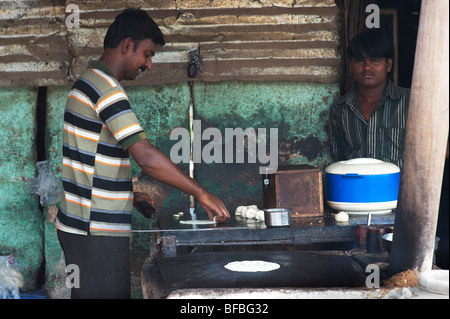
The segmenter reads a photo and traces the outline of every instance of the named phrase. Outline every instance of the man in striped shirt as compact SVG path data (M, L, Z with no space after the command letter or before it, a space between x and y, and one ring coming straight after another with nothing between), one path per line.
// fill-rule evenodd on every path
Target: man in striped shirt
M134 80L136 76L152 66L152 59L158 47L165 44L164 37L156 23L142 10L128 9L117 16L108 30L104 40L104 52L98 61L90 61L86 72L79 77L69 92L64 115L63 150L63 180L64 194L56 220L59 240L65 255L67 265L72 264L77 265L80 271L80 286L72 288L72 298L130 298L130 270L129 239L131 228L131 216L134 203L143 200L150 200L147 194L133 194L130 160L130 154L144 172L157 179L196 197L211 218L215 217L218 222L226 221L230 215L221 200L211 194L195 181L185 174L166 156L149 142L129 104L127 95L120 84L121 80Z
M350 67L356 83L352 90L345 95L338 98L331 107L329 117L331 147L334 159L338 161L361 157L372 158L394 163L401 169L403 148L410 95L410 90L395 86L387 77L392 68L393 60L393 45L380 30L370 30L355 37L349 44L348 52Z

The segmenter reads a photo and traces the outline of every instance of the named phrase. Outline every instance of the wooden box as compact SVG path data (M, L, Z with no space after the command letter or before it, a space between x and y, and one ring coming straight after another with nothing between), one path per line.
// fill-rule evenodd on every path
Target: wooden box
M264 208L291 208L292 217L305 217L320 216L324 214L322 176L321 170L315 167L307 165L290 165L288 166L279 166L276 173L267 175L262 174Z

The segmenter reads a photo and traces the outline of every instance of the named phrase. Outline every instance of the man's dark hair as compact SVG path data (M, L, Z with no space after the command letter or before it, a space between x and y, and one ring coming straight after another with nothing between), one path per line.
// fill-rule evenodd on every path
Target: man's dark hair
M117 47L123 39L130 37L134 42L139 43L139 41L146 39L151 39L156 45L163 46L165 43L164 37L158 26L151 17L150 18L146 12L140 9L129 8L125 10L117 16L112 24L108 28L104 41L104 49Z
M371 29L355 36L349 43L347 52L350 59L360 59L369 57L370 58L381 58L392 59L394 54L394 49L392 43L383 32L379 29Z

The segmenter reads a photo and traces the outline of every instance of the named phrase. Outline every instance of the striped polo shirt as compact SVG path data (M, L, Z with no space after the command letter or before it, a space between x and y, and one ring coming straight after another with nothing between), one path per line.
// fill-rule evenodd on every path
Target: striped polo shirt
M67 232L84 235L107 236L130 236L131 222L133 204L133 192L130 159L127 148L138 141L147 138L129 104L128 98L123 88L115 78L112 72L107 65L100 61L90 61L86 72L78 78L68 94L64 115L63 148L63 165L62 178L64 193L56 219L57 228Z
M410 89L402 88L395 86L389 79L383 96L378 103L374 111L368 121L364 118L363 113L356 96L357 90L357 85L347 94L338 98L331 107L329 115L330 137L332 152L335 160L339 161L362 157L373 158L396 164L401 169L402 165L403 151L410 95Z

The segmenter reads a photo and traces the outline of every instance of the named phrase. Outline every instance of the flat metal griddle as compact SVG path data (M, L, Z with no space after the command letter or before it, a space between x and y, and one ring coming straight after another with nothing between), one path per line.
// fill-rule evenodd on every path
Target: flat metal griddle
M310 288L345 287L363 287L365 282L365 275L363 270L353 259L338 251L322 251L318 252L302 251L232 251L228 252L216 252L185 255L174 257L155 257L150 264L144 265L142 276L144 289L157 290L160 296L168 294L172 291L179 289L202 288L258 288L281 287L306 287ZM223 267L228 263L234 261L242 261L244 260L262 260L281 264L279 269L267 272L233 272Z

